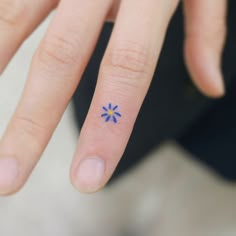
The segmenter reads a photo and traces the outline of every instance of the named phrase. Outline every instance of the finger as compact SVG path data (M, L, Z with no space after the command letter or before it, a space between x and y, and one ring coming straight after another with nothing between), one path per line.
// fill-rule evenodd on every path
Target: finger
M37 26L49 13L53 8L55 8L59 0L50 0L52 1L44 0L31 1L19 0L1 0L0 3L0 65L0 74L3 72L6 66L17 50L21 44L27 37Z
M92 52L106 16L109 6L108 1L98 0L96 2L92 1L74 0L62 0L58 6L58 10L47 33L34 57L28 79L21 98L16 110L9 124L0 144L0 193L5 194L9 194L18 190L25 182L42 153L48 142L77 86L86 64Z
M186 63L192 78L196 85L202 92L211 97L216 97L224 95L224 86L223 77L221 71L221 57L226 35L226 0L184 0L185 8L185 16L186 20L185 27L186 32L185 51Z
M111 8L108 13L106 20L106 21L110 22L114 22L116 18L120 5L121 0L115 0L115 2L114 0Z
M143 0L139 1L131 0L122 1L113 32L107 49L101 65L97 87L85 122L81 131L80 138L71 169L71 179L73 184L82 192L94 192L104 186L112 174L120 159L126 146L139 110L148 89L157 61L163 42L164 37L169 20L177 4L177 1L151 0Z

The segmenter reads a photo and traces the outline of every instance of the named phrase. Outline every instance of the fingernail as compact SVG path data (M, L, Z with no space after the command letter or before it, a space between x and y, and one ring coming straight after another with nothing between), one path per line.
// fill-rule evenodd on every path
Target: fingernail
M0 159L0 194L4 194L8 192L11 188L15 181L17 177L19 172L18 167L18 165L15 159L10 158L6 158L4 159Z
M105 167L104 161L101 158L97 157L90 157L81 161L76 171L76 185L80 191L85 192L93 192L97 191L100 186L102 180L104 175Z

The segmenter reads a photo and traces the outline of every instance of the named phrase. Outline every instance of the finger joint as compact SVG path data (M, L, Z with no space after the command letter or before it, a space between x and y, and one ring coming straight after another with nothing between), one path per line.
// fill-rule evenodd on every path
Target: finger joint
M143 81L146 81L146 78L149 77L151 70L151 65L150 61L151 57L149 51L145 47L138 44L129 43L126 47L117 47L106 54L102 63L102 71L109 75L111 77L115 79L123 80L124 83L131 85L135 85L142 84Z
M1 24L13 27L19 24L20 21L21 23L27 14L26 3L25 5L24 1L14 0L1 0L0 3L0 20Z
M23 134L25 134L29 136L34 138L38 136L38 137L46 131L49 129L44 125L37 121L33 119L28 116L18 114L14 116L14 119L18 127L20 127L23 132Z
M37 53L37 58L40 64L43 65L44 69L48 72L56 73L58 72L62 73L72 69L74 66L78 66L79 64L79 59L78 46L76 42L72 39L67 39L63 37L54 35L47 39L45 39Z

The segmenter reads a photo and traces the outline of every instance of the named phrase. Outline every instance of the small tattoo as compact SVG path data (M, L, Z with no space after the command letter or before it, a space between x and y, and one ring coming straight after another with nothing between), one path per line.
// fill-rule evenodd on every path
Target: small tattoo
M107 107L103 106L102 109L106 112L104 113L100 116L105 118L105 122L107 122L111 121L115 123L119 122L118 121L118 118L121 117L121 114L117 111L118 107L118 105L112 106L112 105L110 102Z

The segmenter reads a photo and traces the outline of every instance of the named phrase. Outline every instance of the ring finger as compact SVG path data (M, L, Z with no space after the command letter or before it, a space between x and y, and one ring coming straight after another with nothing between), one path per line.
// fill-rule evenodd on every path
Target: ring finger
M168 1L162 0L123 0L121 4L117 17L114 29L101 66L97 86L86 120L82 129L77 149L71 169L71 178L74 185L80 190L84 192L94 192L104 186L112 174L122 155L126 146L138 113L151 81L157 61L163 42L168 23L177 5L177 0Z

